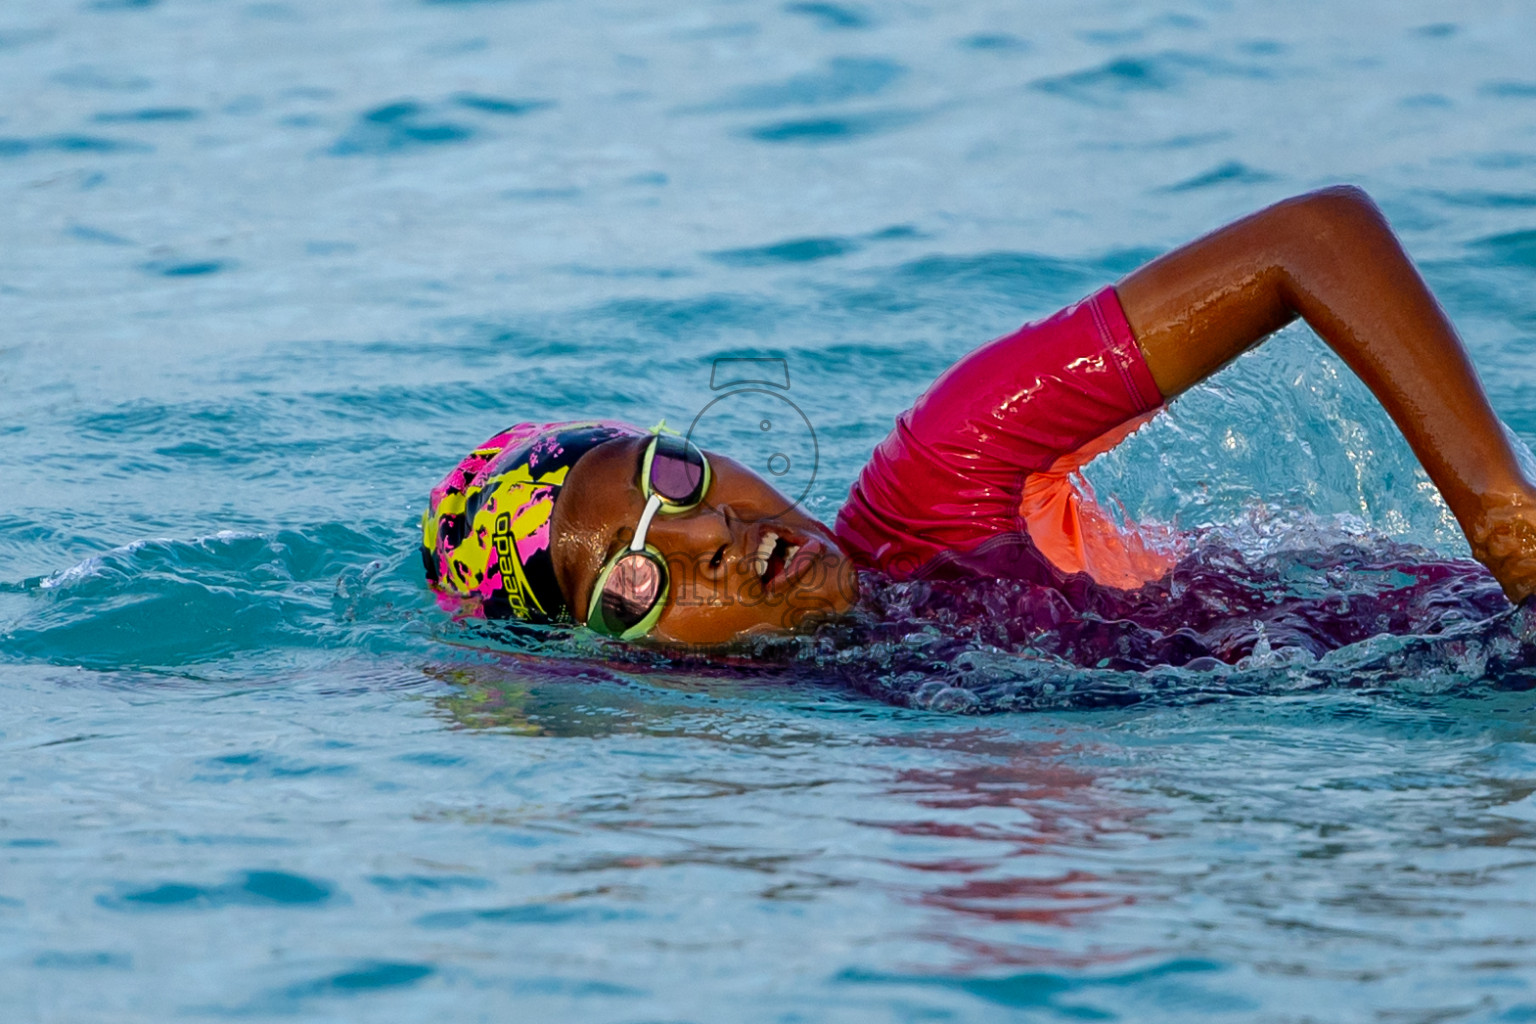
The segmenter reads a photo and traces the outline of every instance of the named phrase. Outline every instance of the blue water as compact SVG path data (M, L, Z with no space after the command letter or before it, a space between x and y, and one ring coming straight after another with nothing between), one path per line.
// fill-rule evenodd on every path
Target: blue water
M104 0L0 7L0 494L0 986L7 1020L770 1021L1536 1021L1535 617L1500 610L1475 572L1457 584L1457 616L1412 615L1387 636L1350 617L1398 580L1379 561L1466 556L1452 521L1379 410L1304 328L1290 329L1090 469L1126 511L1198 532L1206 557L1360 627L1364 638L1322 653L1239 614L1228 657L1178 669L1075 662L1040 640L988 629L983 612L1021 598L1008 588L975 590L969 619L929 610L911 589L877 595L899 618L738 661L659 660L560 632L492 634L446 621L423 588L413 529L428 490L469 447L513 420L592 415L689 423L706 408L720 447L745 451L759 426L751 400L709 405L715 357L780 356L815 442L807 506L827 519L893 416L959 353L1113 279L1155 253L1283 195L1345 179L1378 198L1468 340L1495 406L1522 440L1536 440L1536 11L1496 0L1262 4L962 0L940 5L847 3Z

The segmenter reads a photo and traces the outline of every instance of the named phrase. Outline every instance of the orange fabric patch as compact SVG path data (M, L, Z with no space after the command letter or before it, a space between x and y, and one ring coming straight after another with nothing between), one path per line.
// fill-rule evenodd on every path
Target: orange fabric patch
M1025 480L1019 511L1034 546L1064 573L1085 572L1099 584L1129 590L1162 578L1184 553L1178 533L1171 528L1155 524L1128 524L1122 528L1096 501L1091 487L1080 471L1089 461L1118 444L1155 415L1155 410L1116 427L1051 464L1046 470L1030 474Z

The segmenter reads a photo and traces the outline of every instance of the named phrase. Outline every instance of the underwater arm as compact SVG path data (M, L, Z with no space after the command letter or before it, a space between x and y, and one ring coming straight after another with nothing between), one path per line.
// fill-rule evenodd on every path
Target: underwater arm
M1403 434L1460 523L1475 556L1492 571L1512 601L1536 593L1536 485L1525 476L1460 339L1374 202L1359 188L1342 185L1279 202L1147 263L1115 285L1125 314L1159 389L1169 398L1183 392L1298 316L1306 321L1373 392Z

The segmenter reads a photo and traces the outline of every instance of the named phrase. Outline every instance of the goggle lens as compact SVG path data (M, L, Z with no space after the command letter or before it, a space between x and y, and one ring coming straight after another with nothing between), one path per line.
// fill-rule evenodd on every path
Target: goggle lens
M662 497L668 504L676 506L690 506L698 504L702 499L707 480L705 456L699 449L684 439L662 435L653 440L647 480L652 491Z
M598 611L601 620L600 631L616 636L621 635L643 621L660 599L664 584L662 569L647 552L627 552L613 566L603 584Z

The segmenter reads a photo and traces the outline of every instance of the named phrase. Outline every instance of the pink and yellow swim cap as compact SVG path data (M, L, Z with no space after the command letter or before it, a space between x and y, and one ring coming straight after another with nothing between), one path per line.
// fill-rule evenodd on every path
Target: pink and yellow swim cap
M431 493L429 507L422 517L422 553L427 579L443 606L454 613L493 618L513 618L536 623L570 619L568 603L556 582L550 550L550 525L555 502L572 466L592 448L614 438L644 434L637 427L614 421L576 421L544 424L521 423L493 436L474 450Z

